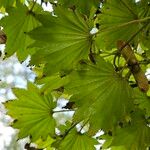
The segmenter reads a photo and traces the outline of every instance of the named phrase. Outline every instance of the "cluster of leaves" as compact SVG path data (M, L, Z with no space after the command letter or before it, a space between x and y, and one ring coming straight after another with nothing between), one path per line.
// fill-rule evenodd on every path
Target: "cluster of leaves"
M9 57L15 53L20 61L24 61L30 54L31 58L30 64L37 75L35 83L28 83L27 89L12 89L17 99L8 101L4 104L7 109L10 116L14 118L12 125L15 128L19 129L19 139L29 136L32 142L36 143L38 148L50 150L54 148L60 150L95 150L94 145L98 144L98 140L92 137L101 130L105 133L97 139L104 139L105 143L102 145L102 149L110 148L113 150L144 150L150 146L150 104L149 91L145 94L137 88L137 82L134 78L131 71L134 66L128 66L128 59L124 60L116 44L120 39L132 47L135 56L141 68L145 71L148 67L150 60L149 54L150 48L150 0L142 0L138 1L134 0L92 0L88 2L85 0L58 0L57 2L52 0L42 0L41 3L51 3L53 7L53 13L45 12L37 1L23 0L15 0L11 1L7 0L0 0L1 13L9 13L0 20L0 24L7 37L5 52L5 58ZM61 111L74 111L73 119L63 126L57 125L53 115L58 112L54 109L57 105L57 100L61 97L69 98L69 101ZM57 127L59 133L55 132ZM83 129L87 126L88 130ZM141 53L138 53L140 47Z

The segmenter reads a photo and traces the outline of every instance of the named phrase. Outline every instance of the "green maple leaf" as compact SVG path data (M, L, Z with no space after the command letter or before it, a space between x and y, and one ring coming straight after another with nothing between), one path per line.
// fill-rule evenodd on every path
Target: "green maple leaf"
M125 79L115 72L113 66L109 63L105 62L101 57L98 57L96 65L86 62L88 63L83 63L79 69L71 74L70 77L70 82L67 86L66 84L66 89L72 94L71 101L74 101L78 108L74 116L74 121L89 120L90 124L90 134L94 134L97 131L102 128L105 129L112 129L114 125L118 122L118 120L125 116L130 110L132 106L132 101L131 97L132 95L132 91Z
M31 64L35 64L44 63L46 64L45 69L45 74L49 74L62 70L68 70L72 68L81 58L84 58L88 56L92 38L92 36L90 33L90 28L88 24L84 19L82 15L75 11L67 10L61 8L57 8L56 15L57 13L58 17L54 17L49 14L50 15L40 15L36 17L41 21L41 23L44 25L35 29L29 33L30 36L37 41L36 43L31 46L39 47L39 50L32 56L31 60Z
M140 35L141 37L141 42L140 42L143 46L144 44L144 47L148 48L149 51L150 47L150 41L149 43L150 39L150 25L149 25L145 28L146 29L142 31Z
M148 116L150 116L150 97L149 97L144 93L140 91L137 89L135 91L134 97L135 101L135 105L136 103L140 109L145 110L146 110L147 117Z
M70 132L60 143L58 149L61 150L95 150L95 149L94 145L98 144L97 140L90 137L85 134L78 133L76 130L74 130Z
M138 2L139 12L139 17L142 18L149 17L150 16L149 1L150 0L143 0ZM148 24L147 27L143 28L145 29L140 33L140 37L141 41L140 39L140 44L144 45L146 48L150 49L150 41L149 43L150 39L150 24ZM150 19L149 20L150 22Z
M43 92L46 93L44 92L48 93L52 91L53 90L55 90L63 86L67 83L67 78L63 77L65 78L61 78L60 75L52 75L54 76L50 76L37 80L36 83L42 85L43 85L41 89L42 94Z
M66 6L72 8L75 6L75 8L79 9L81 12L87 15L89 15L91 8L94 7L98 8L100 2L98 1L100 0L91 0L87 2L87 0L58 0L58 4L60 2L62 4L66 7Z
M118 130L117 135L113 140L112 143L112 145L125 145L126 150L132 149L134 150L138 149L143 150L145 150L150 144L148 144L150 139L149 134L150 134L150 130L148 126L147 128L147 125L140 125L136 127L128 127L123 129Z
M16 100L11 100L6 102L5 105L8 111L8 114L14 118L15 120L12 126L20 130L19 134L19 138L23 138L29 136L29 134L32 138L32 141L34 141L40 138L45 139L46 139L48 135L53 135L55 132L55 121L52 116L52 111L55 106L55 104L53 101L51 96L41 96L39 92L39 89L32 84L33 83L28 83L28 88L27 90L23 89L13 89L13 91L17 98Z
M2 7L2 6L6 8L6 7L11 6L14 4L15 0L10 0L12 1L8 0L0 0L0 7Z
M47 140L43 141L42 139L38 139L35 143L37 145L38 149L43 149L50 150L54 150L51 146L51 145L54 141L54 139L53 139L49 136L48 135Z
M7 37L7 39L5 51L7 53L7 57L11 56L13 54L16 52L18 57L21 61L25 59L28 55L32 53L31 51L27 50L27 46L31 44L33 41L30 37L25 34L27 32L31 31L31 30L39 25L39 23L34 17L34 13L29 11L28 7L24 5L17 1L16 7L11 7L7 9L7 11L9 15L1 19L0 23L4 28L4 32L6 33Z
M145 118L143 117L143 113L141 113L138 109L138 113L137 111L132 118L132 120L131 125L128 125L123 128L118 129L112 138L112 142L110 146L116 146L114 147L123 146L127 150L138 150L136 149L145 150L149 145L150 147L150 129L147 125L145 121Z
M127 41L128 40L136 33L137 33L140 27L139 22L132 23L132 21L134 21L138 19L138 10L137 12L138 7L136 6L136 2L133 0L110 0L112 1L107 1L107 3L103 5L102 12L99 17L100 29L99 34L96 40L100 48L108 50L116 47L116 42L119 40L123 40ZM136 43L134 44L137 44L137 42L135 39Z
M0 8L3 7L7 9L9 7L13 6L16 2L17 0L0 0ZM23 0L18 0L18 1L23 2L25 1Z

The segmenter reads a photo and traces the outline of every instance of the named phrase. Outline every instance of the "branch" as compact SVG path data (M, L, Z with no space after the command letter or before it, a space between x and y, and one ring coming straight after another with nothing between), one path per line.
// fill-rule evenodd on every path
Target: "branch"
M147 23L141 27L138 31L131 36L129 40L127 40L121 47L120 46L118 50L121 54L122 49L124 49L127 45L128 47L129 43L140 33L141 30L142 32L143 28L144 28L150 23ZM116 70L118 70L118 68L116 64L116 60L117 56L118 56L120 55L116 53L115 57L114 55L113 63L115 67ZM127 61L121 71L122 72L126 66L127 63ZM130 59L130 58L131 57L127 58Z
M68 135L68 133L79 123L75 123L65 132L64 137L67 135Z
M69 109L65 110L53 111L53 113L57 113L64 112L74 111L76 111L72 109Z
M145 17L145 18L134 20L128 22L115 26L114 26L110 28L105 28L101 30L101 32L106 30L109 31L120 28L121 27L122 27L132 24L138 23L145 22L149 20L150 20L150 17Z
M79 122L76 122L78 123L74 123L63 135L60 136L62 137L61 142L69 133Z
M81 127L79 131L80 133L82 130L89 121L89 120L88 118L86 122L85 120L85 122Z
M133 83L135 84L130 84L131 87L134 88L138 87L137 83ZM150 81L148 81L148 84L150 84Z
M7 39L7 37L5 33L1 30L0 31L0 44L5 44Z
M30 10L28 11L32 12L35 5L37 1L37 0L34 1L34 0L33 1L33 4Z
M121 49L121 51L120 51L125 60L126 60L126 64L128 64L128 67L132 73L137 84L139 88L142 92L147 92L149 88L148 80L145 75L141 68L137 59L130 45L123 41L118 41L117 44L117 46L119 50ZM122 47L123 47L125 48L122 49ZM125 47L123 46L126 45Z

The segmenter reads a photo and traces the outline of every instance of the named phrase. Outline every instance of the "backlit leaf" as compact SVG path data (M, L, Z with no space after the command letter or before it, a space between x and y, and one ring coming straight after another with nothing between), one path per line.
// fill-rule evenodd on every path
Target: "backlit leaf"
M33 41L31 38L26 35L26 32L28 32L39 25L39 23L34 17L34 13L29 11L28 7L18 2L16 6L17 7L9 7L7 11L9 15L4 17L0 22L0 23L4 28L4 32L6 33L7 37L6 47L5 51L8 57L15 53L16 51L18 57L21 61L25 59L28 55L32 53L31 51L27 50L27 46L31 44Z
M149 7L150 7L149 5L150 1L148 0L142 0L141 2L140 0L138 4L139 8L139 14L140 18L142 18L149 17L150 15L150 11ZM140 36L141 38L140 43L149 49L150 49L150 41L149 43L150 39L150 24L148 24L146 28L141 32ZM149 21L150 23L150 18Z
M76 7L74 8L76 9L77 8L78 9L83 13L87 15L89 15L91 8L94 7L98 8L100 4L98 3L100 3L99 0L91 0L87 2L87 0L58 0L58 3L60 3L64 5L66 8L66 6L72 8Z
M40 79L41 80L37 80L37 82L39 85L43 85L41 89L41 92L46 92L47 93L53 91L51 90L55 90L63 86L67 83L67 79L65 78L61 78L60 75L52 75L54 76L50 76Z
M52 116L52 111L54 107L55 109L55 104L53 101L51 96L41 96L39 92L39 89L32 84L33 83L28 83L28 88L27 90L23 89L13 89L13 91L17 98L16 100L11 100L6 102L5 105L8 110L8 114L14 118L15 120L13 123L13 127L19 129L19 138L23 138L29 136L33 137L32 138L32 141L34 141L40 138L47 140L46 139L48 135L52 135L56 132L54 132L55 126L55 121Z
M91 43L92 37L90 33L90 28L88 24L78 12L74 12L70 10L64 10L61 8L57 8L56 15L57 13L58 17L54 17L50 15L41 15L37 16L43 25L32 31L28 34L34 39L37 40L35 44L31 45L34 47L34 46L39 48L39 50L33 55L31 59L31 63L34 64L44 63L46 64L45 68L45 72L46 74L50 74L61 70L68 70L72 68L81 58L86 58L88 55Z
M95 150L95 149L94 145L98 144L98 143L95 138L94 140L93 138L88 136L85 134L78 133L78 132L74 130L70 132L61 142L58 149L61 150Z
M139 23L133 23L131 22L138 19L137 7L136 6L135 0L110 0L105 4L103 5L102 12L99 17L100 29L99 34L97 38L97 43L101 49L102 48L108 50L116 47L116 42L119 40L129 40L132 35L136 33L139 29Z
M137 113L134 117L132 121L133 122L132 124L127 126L123 128L118 129L115 134L112 141L111 146L121 146L121 145L125 147L126 149L127 150L136 150L140 149L141 150L145 150L149 145L150 147L150 138L149 133L150 135L150 129L145 122L144 117L141 113L139 116L139 112L135 112Z
M54 141L54 139L52 139L52 138L48 136L48 137L46 141L44 141L41 139L40 139L35 142L37 145L38 149L44 149L49 150L53 150L55 149L51 147L51 145Z
M4 6L2 7L7 8L8 6L12 6L14 4L15 0L10 0L12 1L8 0L0 0L0 7Z
M104 61L102 58L98 57L96 65L90 63L86 63L82 64L80 68L75 72L70 75L70 81L71 81L66 88L69 92L70 91L73 95L70 100L75 102L78 108L75 114L74 119L76 121L86 120L89 119L90 125L90 132L93 134L100 129L111 129L118 121L120 119L126 115L129 112L132 105L132 101L131 96L132 91L125 79L115 72L113 66L110 64Z
M136 88L134 97L135 101L135 104L139 105L139 108L143 110L146 110L146 113L149 117L150 115L150 97L148 97L145 93L141 92L137 89Z

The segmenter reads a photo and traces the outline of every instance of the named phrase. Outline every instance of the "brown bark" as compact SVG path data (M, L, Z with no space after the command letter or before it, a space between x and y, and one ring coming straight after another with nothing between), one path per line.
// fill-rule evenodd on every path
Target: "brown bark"
M6 35L1 29L0 31L0 44L5 44L7 39Z
M126 64L127 62L129 68L133 75L139 88L142 92L147 92L149 88L148 80L145 75L141 68L137 59L130 45L123 41L118 41L117 43L117 47L120 52L126 61Z

